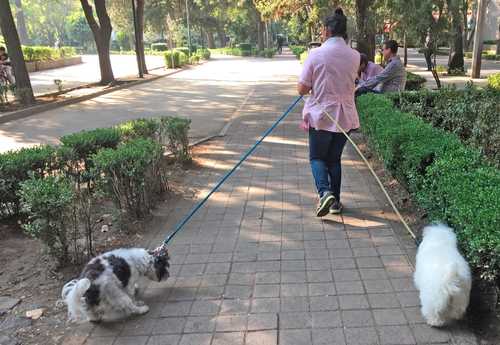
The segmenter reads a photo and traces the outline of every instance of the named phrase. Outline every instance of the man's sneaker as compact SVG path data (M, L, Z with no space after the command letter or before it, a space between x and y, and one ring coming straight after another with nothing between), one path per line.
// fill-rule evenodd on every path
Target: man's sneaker
M343 207L342 203L336 200L335 201L331 206L329 211L330 213L331 214L340 214L342 211Z
M320 198L316 212L316 216L318 217L322 217L328 214L329 210L329 209L335 201L335 198L331 192L325 192L321 198Z

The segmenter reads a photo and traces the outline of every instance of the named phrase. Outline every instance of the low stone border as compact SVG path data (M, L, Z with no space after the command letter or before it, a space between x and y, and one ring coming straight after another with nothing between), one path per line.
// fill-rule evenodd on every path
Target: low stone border
M38 61L26 62L26 66L29 73L40 71L53 69L80 64L82 63L82 56L74 56L76 57L63 58L55 60L42 61Z

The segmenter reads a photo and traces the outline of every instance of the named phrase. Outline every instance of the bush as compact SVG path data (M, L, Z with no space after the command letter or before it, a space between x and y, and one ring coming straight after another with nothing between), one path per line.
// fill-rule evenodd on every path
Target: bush
M0 155L0 217L14 216L19 215L20 207L20 201L18 193L20 189L21 183L29 179L30 175L35 177L40 178L50 173L54 167L55 153L54 147L46 146L40 146L31 148L24 148L17 151L10 151Z
M92 188L96 178L93 171L94 164L92 161L92 155L104 148L116 148L121 139L120 132L117 128L98 128L98 129L83 131L64 136L60 138L62 145L57 152L59 168L79 186L86 182L88 189Z
M395 94L390 96L401 110L412 113L423 118L434 126L456 134L464 142L477 148L494 164L500 167L500 119L498 115L500 111L500 92L492 88L484 90L470 85L461 91L454 88L443 88L438 91L423 90L418 92L404 92L400 94Z
M300 59L301 54L306 51L307 51L307 47L303 46L299 46L291 45L290 48L292 52L297 58L298 59Z
M189 55L186 54L180 51L179 52L179 63L181 67L185 65L189 62Z
M138 138L124 143L114 149L104 149L92 156L97 171L102 177L102 188L113 200L115 205L120 211L121 221L141 219L148 215L159 194L165 190L164 174L162 170L162 161L163 151L161 145L149 139Z
M238 48L242 50L243 51L251 51L253 46L251 45L253 44L247 43L240 43L239 45L238 43Z
M425 78L421 76L411 72L407 72L407 77L406 81L405 90L418 90L422 89L423 85L425 84L426 80Z
M152 45L151 43L151 48L149 48L153 51L167 51L168 49L168 47L166 43L153 43Z
M181 67L180 60L180 52L178 51L169 51L171 50L164 52L165 63L168 68L177 68Z
M500 91L500 73L496 73L489 76L488 77L488 86L493 89Z
M407 188L420 206L428 212L431 220L444 221L456 230L460 245L472 268L481 278L492 281L500 277L500 196L500 171L484 162L478 150L464 146L455 135L434 127L415 116L400 111L394 108L390 100L380 95L366 95L358 98L358 107L363 129L371 144L386 166Z
M73 149L78 158L84 161L89 160L90 156L99 150L105 148L116 148L121 139L120 132L117 128L100 128L92 130L87 130L67 135L60 138L60 140L63 146Z
M129 121L118 125L117 127L120 133L121 138L123 141L127 141L139 138L146 138L157 141L159 133L160 127L160 123L157 119L151 118L143 118Z
M187 47L177 47L179 48L175 48L174 51L178 51L183 53L187 56L191 55L190 54L189 48Z
M189 146L189 139L188 135L190 127L191 120L183 118L173 117L160 117L161 127L160 132L161 142L165 143L167 147L179 162L186 162L191 160L191 156Z
M72 221L72 214L75 195L70 182L66 179L53 176L48 176L44 178L32 178L22 182L20 185L19 195L22 205L22 211L28 215L28 221L22 226L26 233L40 240L48 247L49 253L55 257L62 263L69 259L69 254L70 232L75 225Z
M193 55L189 58L189 64L198 64L200 61L200 56L195 54Z
M202 59L206 60L210 59L211 54L209 50L210 49L205 48L201 48L196 51L196 55L197 55Z
M60 49L44 46L23 46L22 48L24 57L26 61L30 62L35 61L45 61L52 60L74 56L76 55L76 49L73 47L64 47L58 48Z
M264 49L264 54L266 58L273 58L276 53L276 50L273 48L267 48L269 49Z

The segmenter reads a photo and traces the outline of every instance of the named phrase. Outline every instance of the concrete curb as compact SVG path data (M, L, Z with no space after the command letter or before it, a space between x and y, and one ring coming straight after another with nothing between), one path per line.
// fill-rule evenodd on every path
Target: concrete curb
M148 79L134 81L134 82L127 83L89 94L72 98L31 107L10 112L2 114L0 114L0 124L1 124L29 117L36 114L55 109L61 107L78 103L98 97L116 91L132 87L157 80L161 78L173 75L194 67L189 66L185 68L176 70L163 75L154 76ZM198 64L199 65L204 64L205 62Z

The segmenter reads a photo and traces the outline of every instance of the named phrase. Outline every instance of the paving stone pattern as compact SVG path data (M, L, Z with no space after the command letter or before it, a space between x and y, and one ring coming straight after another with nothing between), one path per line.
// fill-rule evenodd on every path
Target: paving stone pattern
M377 186L352 148L347 147L343 159L343 185L342 200L345 206L345 214L318 219L312 214L317 200L309 165L306 136L298 127L298 108L219 191L173 241L170 247L172 260L171 277L163 283L151 283L146 291L145 301L152 308L147 315L123 322L96 326L85 325L74 330L73 336L88 335L85 345L145 345L299 345L304 344L355 345L454 344L454 328L438 330L428 327L420 317L418 296L412 281L415 246L396 221ZM207 165L202 175L203 195L272 122L293 96L284 94L279 100L273 99L270 89L264 88L249 101L245 115L231 126L228 136L221 140L207 144L208 151L202 156ZM189 210L190 204L182 204L167 216L157 209L157 220L172 224ZM158 233L148 244L160 243L166 233ZM461 332L461 339L475 345L473 336Z

